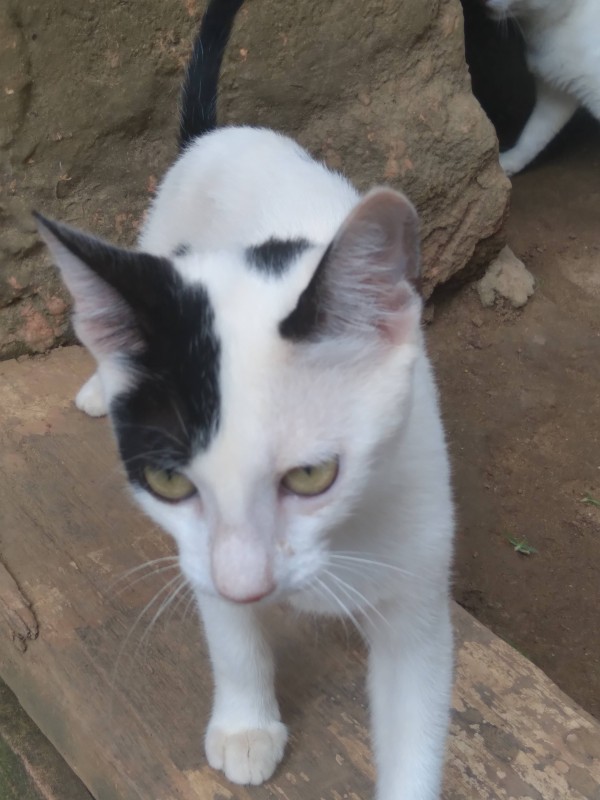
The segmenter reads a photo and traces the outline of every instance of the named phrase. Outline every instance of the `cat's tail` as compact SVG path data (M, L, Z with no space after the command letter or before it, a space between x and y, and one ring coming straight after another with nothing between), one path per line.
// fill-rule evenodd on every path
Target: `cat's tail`
M233 25L236 14L245 0L209 0L195 41L183 84L179 136L179 147L181 151L194 139L216 128L217 124L216 113L218 78L224 53Z

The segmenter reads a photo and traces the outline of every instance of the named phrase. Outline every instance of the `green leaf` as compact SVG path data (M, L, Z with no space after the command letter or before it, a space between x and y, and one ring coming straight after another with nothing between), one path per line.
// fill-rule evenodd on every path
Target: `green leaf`
M582 498L581 502L586 504L595 506L600 508L600 500L597 499L588 494L583 498Z
M528 542L526 538L519 539L515 537L507 537L508 541L513 547L515 551L524 555L529 555L534 554L538 552L536 548L530 544Z

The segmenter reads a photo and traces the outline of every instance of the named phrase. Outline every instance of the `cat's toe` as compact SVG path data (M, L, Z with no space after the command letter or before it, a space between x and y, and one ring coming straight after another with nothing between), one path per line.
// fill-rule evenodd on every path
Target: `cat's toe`
M522 170L525 165L513 155L512 151L507 151L499 155L500 165L507 176L512 176Z
M96 372L82 387L76 396L75 401L75 406L90 416L94 417L98 417L106 415L108 410L102 385L99 377Z
M287 739L287 729L281 722L274 722L264 727L232 732L215 727L208 728L205 744L207 759L211 767L221 770L231 782L244 785L258 785L269 779L282 759Z

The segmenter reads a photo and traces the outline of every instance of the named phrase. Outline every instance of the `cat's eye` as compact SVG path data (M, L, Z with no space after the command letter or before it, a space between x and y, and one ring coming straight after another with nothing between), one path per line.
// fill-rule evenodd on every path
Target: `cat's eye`
M299 496L308 497L320 495L329 489L336 480L338 473L338 459L334 458L318 464L301 466L292 469L285 473L281 481L282 486L289 492Z
M162 469L146 466L143 472L145 481L148 489L159 498L168 502L180 502L190 497L196 493L196 488L192 482L183 474L174 470L170 470Z

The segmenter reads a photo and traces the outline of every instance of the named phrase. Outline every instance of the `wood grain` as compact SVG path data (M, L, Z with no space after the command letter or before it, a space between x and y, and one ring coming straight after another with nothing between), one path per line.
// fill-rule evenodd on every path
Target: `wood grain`
M272 782L250 789L233 786L205 764L201 740L212 697L210 671L193 608L187 596L179 597L158 620L153 620L176 570L137 571L121 582L119 578L142 563L174 554L172 541L137 512L128 496L106 420L91 420L75 410L70 400L90 370L89 358L78 348L67 348L45 357L0 364L0 533L4 573L0 568L0 612L9 586L11 613L0 613L0 673L29 713L98 800L265 800L269 799L365 800L374 794L364 687L364 650L357 636L337 623L318 623L273 609L272 631L279 662L279 690L284 716L291 729L291 745ZM532 798L536 800L600 800L600 725L568 699L533 665L457 607L457 678L444 793L445 800ZM14 647L15 636L28 647Z

